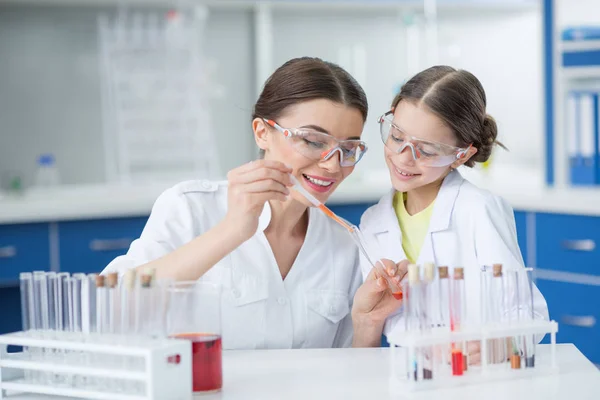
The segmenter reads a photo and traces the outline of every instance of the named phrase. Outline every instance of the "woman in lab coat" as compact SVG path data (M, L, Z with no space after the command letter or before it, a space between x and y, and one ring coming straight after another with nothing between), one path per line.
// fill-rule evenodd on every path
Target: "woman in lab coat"
M404 85L391 104L391 109L379 118L381 136L385 146L385 159L390 173L393 189L363 214L360 227L373 246L378 248L382 256L395 262L423 264L432 261L436 266L464 267L467 298L479 299L480 267L500 262L505 268L522 267L523 261L517 241L513 210L503 199L466 181L456 169L460 166L472 167L477 162L485 162L489 158L497 136L497 124L486 112L486 96L480 81L469 72L445 66L436 66L418 73ZM547 305L539 290L534 288L534 310L536 318L548 319ZM384 335L405 328L400 310L385 323ZM480 317L479 301L467 301L467 314L470 320ZM469 347L471 364L479 362L479 346L475 343ZM361 265L364 277L369 276L371 267L365 260Z
M285 63L268 79L254 108L252 127L256 143L263 153L263 158L230 171L226 182L198 181L183 182L165 191L157 200L140 238L134 241L126 255L116 258L103 272L153 268L157 277L185 280L209 279L222 285L222 321L223 347L230 349L329 347L363 345L380 339L381 328L372 329L372 321L382 322L386 315L379 310L393 309L389 297L377 295L385 289L376 285L364 290L362 296L354 300L355 293L362 281L356 248L346 231L315 208L299 193L291 189L290 173L299 180L304 188L323 203L351 172L366 150L366 145L360 139L368 109L365 93L358 83L339 66L313 58L299 58ZM390 276L396 273L394 266L389 265Z

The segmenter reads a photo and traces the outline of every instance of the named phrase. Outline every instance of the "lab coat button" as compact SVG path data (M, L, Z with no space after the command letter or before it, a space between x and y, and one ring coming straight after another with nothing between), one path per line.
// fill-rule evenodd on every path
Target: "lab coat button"
M330 308L330 313L335 314L337 312L337 308L336 307L332 305Z
M235 298L239 298L240 296L241 295L239 290L235 289L232 290L232 294Z
M286 299L284 297L280 297L279 299L278 297L278 302L280 305L284 305L286 303Z
M214 183L204 180L206 181L202 181L201 185L204 189L209 190L214 190L215 186Z

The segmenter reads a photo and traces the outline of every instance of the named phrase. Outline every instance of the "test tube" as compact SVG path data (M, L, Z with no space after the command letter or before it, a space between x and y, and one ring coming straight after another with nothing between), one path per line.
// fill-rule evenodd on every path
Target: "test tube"
M56 306L55 288L57 276L56 272L47 272L46 275L47 290L48 312L48 324L51 335L54 337L57 335Z
M526 268L527 278L527 282L528 290L527 288L528 304L528 316L530 321L533 322L535 319L534 305L533 284L533 268ZM536 340L535 335L528 335L528 341L525 348L526 353L525 356L526 368L531 368L535 367L535 356Z
M154 275L152 270L145 270L140 276L139 285L136 289L135 310L135 333L139 341L140 340L147 340L152 328L152 294L153 296L152 288ZM133 390L135 393L139 393L143 391L143 386L138 382L134 385ZM135 359L133 363L136 370L143 367L143 360Z
M96 297L97 293L96 282L98 274L90 273L84 277L84 284L82 290L82 294L84 301L82 299L82 309L83 313L82 324L82 332L87 335L87 338L93 342L95 340L97 316L97 306ZM87 365L94 365L96 358L94 354L89 353L85 353L84 364ZM87 377L85 380L85 386L92 388L98 387L97 378Z
M71 275L66 272L62 272L57 274L54 284L54 288L55 318L57 331L61 332L60 335L66 329L65 322L66 295L64 291L66 287L66 279Z
M408 304L407 325L407 330L412 332L421 330L421 302L422 298L421 291L421 286L418 265L411 264L408 266L408 297L405 293L405 298L410 297ZM419 351L411 347L409 350L408 365L408 378L411 379L418 380L419 370L418 356Z
M108 324L106 320L107 295L105 284L105 275L97 275L96 278L96 333L101 334L106 333Z
M439 304L438 309L438 326L450 327L450 288L448 270L448 266L439 266L438 269L438 300Z
M439 266L438 269L438 308L437 325L443 327L450 328L450 311L451 305L450 286L448 270L448 266ZM440 354L440 363L442 366L446 366L450 364L450 360L448 358L448 346L439 346L438 354ZM446 371L445 367L442 371Z
M98 274L92 273L87 275L87 289L86 293L87 305L87 320L85 326L84 332L92 335L96 332L97 310L97 302L96 298L97 294L97 289L96 285Z
M37 335L43 337L47 331L49 325L48 320L47 286L45 272L41 271L34 271L33 276L33 295L32 299L33 307L33 323L37 331Z
M150 329L150 333L153 338L167 338L167 326L166 321L168 301L169 287L173 284L173 280L167 279L156 280L154 273L152 279L153 280L152 308L151 312L152 316L152 324Z
M56 272L51 271L45 274L46 280L46 292L48 316L48 331L47 335L51 338L57 338L59 334L57 330L55 292L55 288L57 276ZM45 358L56 360L60 355L60 351L57 349L47 348L45 351ZM45 379L51 384L54 383L55 377L54 373L49 372L44 374Z
M83 293L84 283L87 279L86 275L82 273L76 273L72 275L72 286L71 288L73 300L73 331L75 334L76 339L82 341L83 339L82 333L83 331L83 322L85 313L83 309Z
M151 271L144 271L140 277L140 282L136 295L136 307L135 330L137 335L143 336L149 332L149 328L151 315L151 309L150 305L152 300L152 280L153 276Z
M460 331L464 321L465 297L464 270L462 267L455 267L454 272L452 286L452 300L450 312L450 319L451 331ZM466 363L467 364L466 356L463 352L466 348L464 343L451 343L451 362L453 375L458 376L462 375L467 368Z
M509 323L512 325L518 325L520 321L521 306L519 278L518 270L511 270L506 272L508 280L508 285L507 285L509 297L507 299L507 309L509 317ZM520 348L521 342L520 334L515 336L510 339L510 363L511 369L521 369L521 352Z
M108 314L108 332L111 334L115 334L118 332L118 328L117 324L119 320L118 311L117 304L118 306L118 292L117 288L118 282L118 273L115 272L107 274L106 278L106 282L108 293L107 298L108 304L107 308Z
M503 315L506 311L505 291L503 275L503 268L502 264L494 264L492 267L492 272L490 296L491 307L490 305L491 321L494 323L501 323L503 319ZM489 348L491 351L490 363L504 363L508 358L506 354L506 340L502 338L492 340Z
M29 314L31 310L30 303L30 294L33 276L28 272L20 273L20 288L21 306L22 328L23 333L26 335L30 334L31 327L30 322L31 319ZM32 380L31 370L27 369L24 372L25 381L28 382ZM27 359L30 357L29 350L25 345L22 352L24 358Z
M22 331L26 333L31 329L30 320L30 310L29 295L33 277L32 274L33 273L25 272L19 274L20 282L20 287L21 309L22 327Z
M434 324L434 313L433 309L434 303L433 299L434 293L433 288L433 284L435 276L435 268L433 263L425 263L423 266L423 277L421 303L421 329L428 332ZM423 379L428 380L433 378L433 347L427 347L422 351L423 361Z
M65 338L64 334L67 327L65 324L65 317L67 305L67 297L65 291L67 287L66 280L71 275L66 272L61 272L56 274L56 278L54 281L54 305L55 303L54 315L56 330L56 336L64 340ZM55 354L57 361L64 362L66 361L66 353L64 350L56 349ZM64 376L60 374L54 374L53 379L56 383L66 383L66 380Z
M135 295L136 273L135 269L128 269L123 278L123 283L121 286L121 295L120 300L121 306L120 333L124 335L130 335L135 333ZM128 357L124 357L122 363L124 370L131 370L136 368L136 358ZM120 389L128 393L136 393L139 385L135 382L126 382Z
M135 299L135 291L136 273L135 269L130 269L126 271L123 280L123 284L121 288L121 309L120 332L124 334L128 334L132 332L134 326L132 317L134 308L132 306Z

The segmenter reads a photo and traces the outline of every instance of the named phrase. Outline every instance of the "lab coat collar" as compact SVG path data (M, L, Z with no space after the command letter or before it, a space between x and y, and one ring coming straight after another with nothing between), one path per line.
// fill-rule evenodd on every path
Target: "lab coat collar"
M455 202L464 179L458 171L452 170L446 177L443 182L435 202L430 222L429 231L431 233L445 230L449 228L451 216ZM374 233L385 233L397 226L397 217L393 205L393 199L396 192L393 188L390 192L381 199L378 205L378 220L374 225Z
M266 230L270 223L272 213L270 205L271 204L267 201L264 206L260 216L259 217L259 221L258 225L257 232L264 232L264 230Z
M456 170L452 170L446 177L443 182L435 202L431 217L429 231L432 232L442 231L448 229L450 224L451 215L462 184L464 179L460 173Z

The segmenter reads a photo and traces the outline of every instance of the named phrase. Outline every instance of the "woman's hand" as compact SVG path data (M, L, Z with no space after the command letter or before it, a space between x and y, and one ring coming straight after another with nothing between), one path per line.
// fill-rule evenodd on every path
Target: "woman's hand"
M270 200L286 201L289 193L288 187L293 186L289 174L293 171L281 162L269 160L257 160L241 166L230 171L227 176L229 184L228 191L228 211L224 221L228 225L235 228L234 231L245 241L254 235L258 227L259 218L266 202Z
M352 311L352 315L354 330L354 339L353 346L358 347L379 345L383 328L386 318L401 306L402 301L395 298L392 294L388 286L386 279L382 277L375 267L370 273L364 283L360 286L355 295ZM391 260L385 259L380 261L384 266L386 272L397 284L406 275L409 262L406 259L395 265Z

